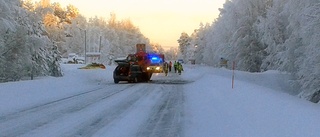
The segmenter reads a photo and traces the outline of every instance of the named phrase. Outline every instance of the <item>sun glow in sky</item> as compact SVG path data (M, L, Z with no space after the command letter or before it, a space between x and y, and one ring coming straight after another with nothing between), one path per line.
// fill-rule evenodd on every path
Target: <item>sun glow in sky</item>
M152 43L157 43L161 45L165 48L178 46L177 40L180 36L182 32L186 32L190 35L195 29L199 28L200 23L212 23L214 19L218 17L219 13L218 8L221 8L225 0L51 0L51 2L58 2L64 7L69 4L76 6L81 14L87 17L92 17L96 16L101 17L108 19L111 12L115 13L118 20L125 19L130 19L135 26L139 27L142 34L149 38Z

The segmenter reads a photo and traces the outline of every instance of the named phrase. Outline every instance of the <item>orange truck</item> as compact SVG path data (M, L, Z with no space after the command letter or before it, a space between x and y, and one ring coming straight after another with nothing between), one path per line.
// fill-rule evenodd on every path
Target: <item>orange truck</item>
M147 53L146 50L146 45L144 44L137 44L136 47L136 53L134 54L129 54L126 59L122 60L116 60L115 62L119 63L118 64L113 73L114 83L119 83L119 81L137 82L148 81L149 81L153 73L163 73L163 65L165 61L164 54L154 53Z

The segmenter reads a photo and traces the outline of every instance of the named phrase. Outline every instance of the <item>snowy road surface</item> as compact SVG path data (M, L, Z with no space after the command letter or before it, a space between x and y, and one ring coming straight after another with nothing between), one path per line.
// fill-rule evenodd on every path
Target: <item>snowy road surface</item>
M50 136L54 137L61 136L68 136L72 137L76 136L135 136L142 137L157 136L161 137L166 136L182 136L184 101L184 96L182 84L189 83L173 77L178 74L173 74L169 77L164 77L160 80L155 80L148 83L140 83L134 84L123 82L119 84L109 83L99 85L91 89L50 101L30 107L24 108L19 111L0 116L0 132L1 136L28 136L32 137L37 136ZM161 74L157 76L162 77ZM114 133L110 135L107 133ZM131 123L128 127L128 123Z
M183 91L181 85L169 85L145 83L139 84L110 84L78 94L67 97L29 108L7 115L0 117L0 133L5 136L56 136L108 136L109 131L120 130L119 136L143 136L147 137L152 136L173 136L171 137L181 136L183 113L184 103L183 105L184 97ZM132 123L131 127L126 127L126 123ZM121 127L121 129L116 129L112 127ZM139 116L133 118L132 116Z
M1 100L0 117L0 137L13 137L17 136L28 137L135 137L207 137L216 136L220 137L231 136L291 136L319 136L317 126L320 121L317 117L320 113L318 106L288 94L294 92L285 86L286 75L276 72L269 72L262 74L252 74L238 71L235 85L235 89L231 89L231 71L224 69L216 69L200 66L185 66L185 71L181 76L171 72L166 78L163 74L154 74L150 83L134 83L121 82L117 84L113 84L112 73L114 65L104 70L83 70L75 69L79 66L63 66L65 74L64 78L43 78L32 81L24 81L1 84L0 91Z

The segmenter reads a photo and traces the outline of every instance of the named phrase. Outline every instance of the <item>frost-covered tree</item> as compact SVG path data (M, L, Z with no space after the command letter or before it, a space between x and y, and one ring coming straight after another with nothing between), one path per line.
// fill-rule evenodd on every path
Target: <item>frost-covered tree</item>
M0 73L0 81L4 82L9 81L14 81L19 80L25 77L42 76L44 75L61 76L61 73L59 64L48 66L54 62L52 59L59 60L59 57L53 57L49 59L43 56L50 56L50 45L47 44L52 42L47 38L44 27L38 17L33 13L22 8L24 5L17 0L11 1L6 1L0 0L1 9L6 9L5 14L0 14L1 21L0 24L1 33L0 38L1 43L0 48L1 48L0 52L1 56L0 62L0 66L3 66L2 70ZM49 71L52 67L56 68L55 70Z
M288 19L287 15L283 13L284 4L288 2L285 0L273 0L273 4L267 11L267 13L265 17L259 17L260 22L258 25L259 36L261 43L265 45L266 47L265 51L267 55L265 59L263 60L261 68L262 70L277 69L278 69L278 67L281 63L281 59L282 55L281 55L285 49L284 44L287 36L286 35L286 27L288 24Z
M150 52L159 53L164 53L164 49L162 48L160 44L156 43L157 44L151 44L152 49L151 50Z
M86 45L86 52L101 52L100 63L112 64L114 59L118 57L127 56L128 54L135 53L135 45L139 43L143 43L147 45L147 49L151 52L153 48L148 39L142 35L139 29L133 25L131 21L127 19L118 21L115 14L111 14L110 20L106 20L102 18L95 17L91 18L87 21L85 18L80 15L77 17L71 20L71 24L64 24L64 32L72 37L65 38L66 40L63 47L62 55L65 56L69 53L76 53L79 55L84 56L84 50Z
M292 84L300 92L299 96L315 102L320 101L319 58L320 49L319 42L320 6L320 2L317 0L298 1L294 0L227 0L220 12L220 16L214 21L212 25L206 28L204 32L204 39L199 41L205 43L205 50L203 53L205 63L212 65L216 65L220 57L224 57L232 61L237 61L237 69L254 72L258 71L275 70L285 71L293 76ZM195 42L195 39L190 40Z
M257 24L259 24L259 16L265 16L267 8L271 1L259 0L233 0L231 1L226 1L223 8L220 11L220 15L212 25L212 26L205 28L208 30L204 36L202 41L204 41L206 50L203 52L204 56L203 58L205 63L216 65L219 61L221 57L225 58L231 61L236 61L238 69L248 71L255 72L259 72L262 61L265 57L264 49L267 48L259 41L258 33Z
M204 55L206 51L206 46L208 45L208 41L206 36L208 35L210 28L209 30L210 25L208 24L207 23L205 27L201 22L200 25L199 29L195 29L194 31L189 38L190 38L190 44L187 46L189 46L187 49L187 55L188 55L190 59L194 59L196 64L200 64L205 62L205 57Z
M27 46L23 43L26 43L27 39L28 38L24 35L26 34L26 30L22 27L14 28L17 30L12 31L7 31L9 32L5 35L4 42L4 49L1 55L4 58L5 62L3 62L4 71L2 72L2 76L5 82L6 81L16 81L21 79L27 72L25 72L24 66L26 65L30 58L27 51Z
M178 60L178 56L177 58L178 52L178 48L172 47L170 49L165 51L165 60L168 61L174 60Z
M182 57L184 60L188 60L189 59L188 56L189 58L188 52L189 54L188 49L189 48L191 43L190 44L191 40L188 34L184 32L182 34L181 32L180 38L177 40L179 44L179 50L182 55Z
M305 3L298 17L299 23L301 27L298 32L300 36L302 48L295 49L295 54L299 55L295 63L295 67L297 70L296 74L298 81L301 86L302 91L299 96L310 100L314 102L319 102L320 97L315 95L320 94L320 42L319 38L320 24L320 2L318 1L311 0L307 3Z
M205 63L204 60L204 53L206 49L206 45L208 44L208 39L206 38L206 34L208 33L210 25L208 23L205 25L204 26L201 22L199 30L197 36L198 34L197 40L198 38L196 45L195 44L196 48L195 57L196 64L200 64Z
M314 101L319 101L320 98L314 99L313 95L319 91L318 68L315 68L319 62L319 40L313 38L318 37L319 25L319 1L315 0L299 1L290 0L286 1L278 1L274 0L273 5L268 11L267 18L260 24L265 28L261 30L262 37L261 35L262 42L268 46L267 49L268 55L264 62L264 66L268 69L277 69L291 73L295 78L296 84L294 86L301 91L299 96Z
M269 1L261 0L234 0L230 7L228 6L225 13L220 16L224 16L224 14L231 14L231 16L229 17L231 22L235 22L234 27L228 30L232 32L229 40L227 46L228 44L231 48L228 50L233 53L232 56L226 57L236 61L238 69L243 70L254 72L259 72L262 61L264 57L263 51L265 47L261 44L259 40L257 31L256 24L259 23L258 16L262 16L266 13L267 3Z
M67 8L66 14L66 18L65 21L70 24L72 20L73 19L79 16L79 11L77 7L76 9L76 7L72 5L68 5Z
M35 10L35 6L33 2L31 1L33 0L23 0L22 3L23 8L29 11L34 11Z

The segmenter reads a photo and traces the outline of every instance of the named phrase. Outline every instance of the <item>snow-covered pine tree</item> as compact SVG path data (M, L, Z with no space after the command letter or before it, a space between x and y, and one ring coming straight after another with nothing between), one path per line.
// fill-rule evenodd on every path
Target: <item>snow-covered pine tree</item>
M6 81L16 81L21 79L27 73L24 67L28 62L28 52L26 52L27 48L25 45L27 38L24 32L26 32L24 28L22 27L17 27L15 31L8 31L8 32L5 38L4 44L5 50L4 49L2 55L4 58L4 70L2 75L5 82Z
M260 42L257 34L258 34L256 26L258 22L258 17L264 15L266 12L267 4L265 0L234 0L235 10L227 9L233 11L234 17L229 21L236 22L234 30L231 30L233 33L228 44L232 47L232 51L236 55L234 60L237 60L237 69L253 72L259 72L262 61L264 57L263 50L266 48Z
M205 59L207 63L212 64L211 62L217 63L221 57L237 62L237 69L254 72L260 71L262 60L265 56L265 51L264 53L265 46L261 44L259 40L257 27L256 27L259 22L258 17L265 15L267 8L271 1L259 0L235 0L231 1L226 1L222 10L221 8L219 16L209 29L211 29L211 32L208 32L206 36L207 44L205 54ZM210 56L211 58L206 57L206 56Z
M189 46L191 45L190 41L191 43L191 40L188 34L184 32L183 32L178 40L177 40L179 44L179 50L181 53L183 59L185 60L189 59L187 58L188 56L189 51L188 53Z
M48 47L46 47L46 43L51 43L45 35L45 31L42 26L42 24L37 16L30 12L22 8L22 5L19 0L11 1L6 1L0 0L1 5L4 9L8 9L6 14L0 14L1 21L0 23L1 35L0 39L1 43L1 53L0 66L3 66L1 73L0 71L1 82L21 80L23 77L36 76L50 75L48 69L47 64L51 61L45 60L45 56L48 51ZM56 67L60 67L58 63Z
M288 2L285 0L273 0L273 3L267 11L266 16L260 16L259 18L260 22L258 25L258 32L259 38L261 43L266 46L266 57L263 61L261 67L262 70L277 70L279 67L283 51L285 50L284 43L287 38L286 37L286 27L288 24L288 18L283 12L284 4Z
M303 45L305 45L304 51L301 56L297 59L296 63L298 70L296 74L298 79L299 85L301 85L301 89L302 91L299 96L307 99L313 102L319 102L320 98L320 39L319 41L320 33L319 35L320 29L320 1L312 1L306 5L301 12L300 18L301 29L300 34L302 41Z
M52 42L48 37L48 33L46 30L44 25L39 16L31 12L26 12L29 18L26 19L26 22L30 25L26 25L29 32L28 33L29 39L28 43L30 55L32 55L31 60L29 64L29 67L31 71L30 75L35 76L41 76L48 75L57 77L62 76L62 71L61 73L60 64L56 62L61 60L60 59L60 55L55 53L59 53L57 47L56 49L56 45L53 45Z

